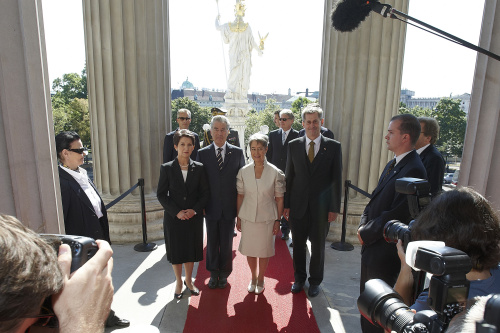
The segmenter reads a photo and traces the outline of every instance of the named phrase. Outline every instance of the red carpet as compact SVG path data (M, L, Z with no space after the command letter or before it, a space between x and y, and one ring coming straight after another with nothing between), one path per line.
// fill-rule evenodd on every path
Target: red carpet
M251 277L246 258L237 251L240 238L240 232L233 242L233 271L228 280L228 286L224 289L209 289L207 285L210 275L206 269L205 260L199 263L195 284L200 290L200 295L191 297L184 332L240 332L320 332L305 293L293 294L289 291L294 280L293 273L293 264L286 243L280 239L280 235L276 236L275 251L275 256L270 259L266 275L264 292L259 295L248 293L247 287Z

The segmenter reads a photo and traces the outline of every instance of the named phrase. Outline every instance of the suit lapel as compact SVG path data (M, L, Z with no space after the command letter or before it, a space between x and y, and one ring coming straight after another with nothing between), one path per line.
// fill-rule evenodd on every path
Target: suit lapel
M380 182L372 194L372 198L378 194L385 186L391 179L395 178L408 162L416 152L417 151L413 150L404 157L393 169L382 182ZM384 169L384 170L381 177L385 174L388 168L389 168L390 162L389 162Z
M225 168L228 164L232 156L233 150L229 143L226 143L226 150L223 162L222 170L220 171L224 171Z
M67 172L62 168L60 167L60 172L64 172L60 175L68 181L71 188L85 205L95 213L94 208L90 200L77 181ZM96 188L95 187L92 182L88 181L94 189L98 193Z

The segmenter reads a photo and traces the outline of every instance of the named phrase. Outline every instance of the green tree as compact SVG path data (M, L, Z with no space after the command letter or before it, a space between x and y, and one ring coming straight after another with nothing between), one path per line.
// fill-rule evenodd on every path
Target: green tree
M53 109L54 130L56 134L62 131L72 130L78 133L84 145L90 145L91 140L89 115L88 106L88 99L75 98L68 103L60 105L59 107Z
M86 71L85 67L82 71L82 76L76 73L72 73L64 74L62 78L57 78L53 81L52 88L56 93L54 97L62 99L64 103L68 103L74 99L74 98L87 99L87 82Z
M190 130L196 133L200 136L200 141L202 141L204 136L203 125L206 124L210 124L212 116L209 107L201 107L194 101L186 97L182 97L176 99L171 102L171 115L172 127L173 129L177 128L177 111L183 108L187 109L191 111L191 119Z
M257 112L254 110L252 110L246 115L245 124L246 125L244 143L245 141L245 147L248 143L248 140L251 135L260 131L260 126L267 125L270 131L278 129L274 123L274 112L281 109L279 105L277 105L275 99L266 99L266 106L263 111Z
M81 75L74 73L64 74L61 78L57 78L53 81L52 88L56 92L51 98L53 113L54 129L56 134L62 131L73 130L79 134L84 144L90 146L90 125L87 95L87 85L86 68L84 68Z
M420 106L416 106L410 109L406 108L406 106L402 107L400 104L399 114L411 114L415 116L416 117L432 117L433 110L429 108L424 108ZM403 104L404 106L404 103L400 103Z
M299 131L303 128L302 123L301 112L303 108L307 105L311 103L314 103L316 101L312 101L307 98L303 97L299 97L299 98L295 100L292 104L291 109L294 114L295 118L293 123L292 128Z
M440 137L436 145L441 152L446 155L452 154L453 155L461 156L463 148L467 121L465 112L460 108L461 100L448 98L442 98L432 113L432 115L438 122L440 126Z

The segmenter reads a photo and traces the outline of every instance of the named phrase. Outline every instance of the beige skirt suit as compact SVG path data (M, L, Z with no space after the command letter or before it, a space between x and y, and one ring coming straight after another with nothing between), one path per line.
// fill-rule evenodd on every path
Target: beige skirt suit
M276 204L275 197L284 197L285 188L285 177L282 171L272 164L264 161L264 169L260 179L255 178L254 166L253 162L240 169L237 176L237 190L239 194L244 196L238 215L241 220L241 238L239 246L239 250L243 255L247 256L263 258L275 256L273 228L275 220L280 218Z

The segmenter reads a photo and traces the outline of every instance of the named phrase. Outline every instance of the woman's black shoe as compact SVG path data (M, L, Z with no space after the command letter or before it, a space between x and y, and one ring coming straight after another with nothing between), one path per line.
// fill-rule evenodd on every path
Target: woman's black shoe
M174 298L178 300L182 299L183 295L182 291L180 294L178 294L174 292Z
M188 289L191 293L191 295L197 296L199 295L199 291L198 288L196 288L193 284L193 288L192 290L190 289L189 288L186 283L186 281L184 281L184 284Z

